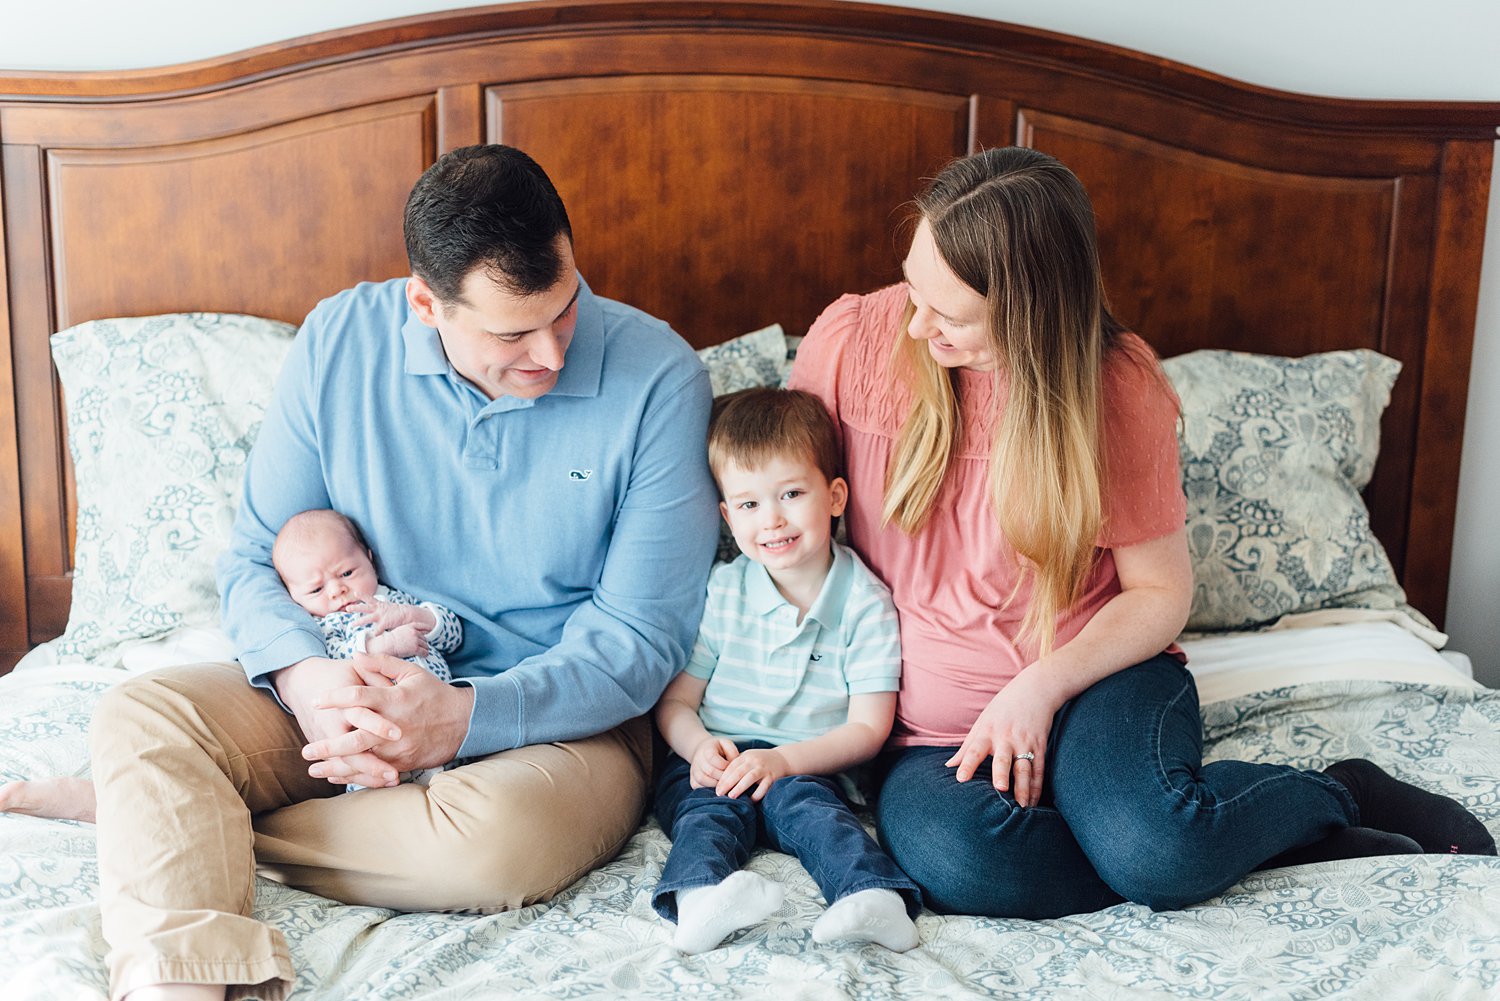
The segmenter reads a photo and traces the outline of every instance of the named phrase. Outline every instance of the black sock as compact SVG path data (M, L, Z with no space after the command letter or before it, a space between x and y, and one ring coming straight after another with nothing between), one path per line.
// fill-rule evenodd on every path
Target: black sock
M1258 867L1262 869L1300 865L1332 860L1389 855L1418 854L1423 851L1417 842L1406 836L1365 827L1346 827L1307 845L1278 854Z
M1423 789L1393 777L1371 762L1363 759L1348 759L1329 766L1323 771L1350 791L1360 811L1360 825L1408 837L1418 843L1424 853L1496 855L1495 841L1482 822L1455 800Z

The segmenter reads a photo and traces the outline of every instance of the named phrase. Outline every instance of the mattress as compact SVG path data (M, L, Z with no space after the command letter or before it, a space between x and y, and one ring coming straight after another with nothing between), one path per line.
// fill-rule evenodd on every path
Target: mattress
M915 998L1270 999L1278 998L1473 999L1500 997L1500 863L1489 857L1391 856L1254 872L1218 898L1172 913L1125 903L1096 913L1040 922L922 914L918 949L898 955L873 946L816 946L809 930L824 906L813 882L789 855L757 851L749 867L788 886L782 909L708 954L680 957L648 902L670 844L654 823L646 823L618 857L547 904L489 916L411 914L342 905L261 878L254 913L286 934L298 977L297 999L400 998ZM1186 644L1205 691L1222 693L1204 704L1206 754L1317 767L1350 755L1369 757L1404 778L1459 798L1500 834L1500 694L1474 684L1422 643L1400 665L1391 632L1363 629L1340 634L1285 632L1197 639ZM8 1001L104 998L106 989L92 826L0 814L0 996ZM0 778L87 773L85 733L94 704L121 672L36 663L0 680ZM1371 677L1355 677L1362 657Z

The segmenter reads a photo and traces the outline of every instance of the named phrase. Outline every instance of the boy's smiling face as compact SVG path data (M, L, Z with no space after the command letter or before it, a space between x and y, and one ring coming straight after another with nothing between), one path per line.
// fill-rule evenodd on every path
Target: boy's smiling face
M825 569L830 556L831 519L844 513L848 488L841 476L829 481L818 467L807 457L779 456L748 469L730 461L719 473L719 485L724 499L719 506L742 552L771 571L771 577L817 565Z

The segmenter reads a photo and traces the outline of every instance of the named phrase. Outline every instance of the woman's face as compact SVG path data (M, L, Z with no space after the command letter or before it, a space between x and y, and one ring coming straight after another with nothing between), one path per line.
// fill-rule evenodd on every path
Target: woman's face
M992 371L996 364L986 300L954 274L939 254L928 222L924 219L919 223L903 267L915 311L908 327L909 337L926 342L929 352L937 363L946 368L964 368L976 371Z

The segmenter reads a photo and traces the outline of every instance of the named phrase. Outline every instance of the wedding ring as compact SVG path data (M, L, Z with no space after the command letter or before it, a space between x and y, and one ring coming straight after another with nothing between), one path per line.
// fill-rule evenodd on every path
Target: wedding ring
M1032 762L1035 758L1035 753L1028 751L1015 754L1015 760Z

